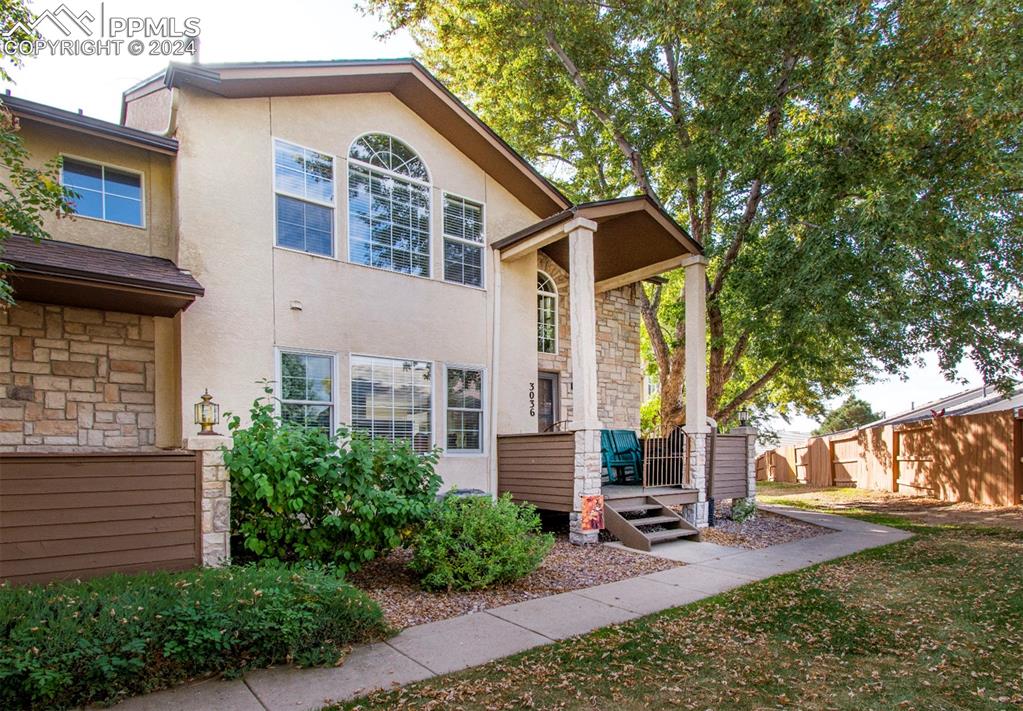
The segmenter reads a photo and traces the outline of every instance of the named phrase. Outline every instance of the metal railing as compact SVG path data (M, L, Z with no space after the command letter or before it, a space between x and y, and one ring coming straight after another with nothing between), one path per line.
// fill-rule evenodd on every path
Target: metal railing
M680 486L688 486L690 482L690 468L687 454L690 445L688 435L680 429L676 429L664 437L649 437L642 440L643 452L642 477L643 487Z

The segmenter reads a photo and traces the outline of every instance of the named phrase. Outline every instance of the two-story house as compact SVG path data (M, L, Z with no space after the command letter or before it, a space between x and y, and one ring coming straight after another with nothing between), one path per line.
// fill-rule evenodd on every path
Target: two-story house
M206 389L224 410L243 415L271 380L284 419L310 427L350 427L376 436L409 439L417 449L441 448L438 470L447 486L501 492L573 515L577 539L596 537L579 526L582 496L602 493L600 429L638 429L643 390L637 293L643 280L684 265L687 271L687 375L689 432L698 439L707 431L704 393L704 261L701 246L646 196L574 205L421 66L412 60L174 65L124 93L119 125L7 96L3 103L20 119L22 139L37 162L63 156L62 182L76 192L76 218L46 221L52 240L38 245L17 237L6 245L18 306L0 314L0 443L8 491L43 493L127 490L129 478L110 485L101 470L94 484L60 490L72 474L54 475L53 489L32 489L43 453L69 472L75 463L124 455L128 474L183 446L206 449L199 524L207 549L219 550L229 489L212 449L196 444L193 406ZM703 445L696 442L673 502L692 504L696 523L703 520ZM105 513L78 517L118 533L123 517L103 500ZM106 565L68 543L71 568ZM55 496L53 506L78 510L82 498ZM164 506L174 498L146 495L136 505ZM16 458L38 467L15 482ZM23 505L36 512L50 505L39 497ZM188 485L155 482L154 492Z

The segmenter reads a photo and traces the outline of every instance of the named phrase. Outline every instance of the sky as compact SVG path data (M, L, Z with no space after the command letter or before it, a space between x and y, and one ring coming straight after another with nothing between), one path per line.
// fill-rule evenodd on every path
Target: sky
M259 10L257 3L232 0L176 0L170 3L151 0L67 0L68 7L77 14L87 11L97 18L174 18L180 26L188 18L198 18L201 60L211 62L401 57L413 55L416 46L404 32L381 41L377 36L387 28L374 17L363 15L354 4L338 0L291 0L283 5L264 5L277 12ZM3 85L17 96L115 122L119 120L121 92L166 67L169 56L132 56L124 50L117 56L55 56L43 53L26 61L23 67L13 70L14 85ZM935 354L926 354L923 365L911 368L903 378L893 377L859 388L855 394L869 402L875 410L891 415L921 403L949 395L967 387L977 386L983 381L970 363L964 363L958 374L968 385L946 381L937 370ZM808 431L816 427L816 421L798 415L787 422L778 419L771 423L777 429ZM35 0L30 7L38 14L61 5L52 0ZM39 27L47 39L62 39L57 31L44 24ZM174 57L174 61L190 61L190 56Z

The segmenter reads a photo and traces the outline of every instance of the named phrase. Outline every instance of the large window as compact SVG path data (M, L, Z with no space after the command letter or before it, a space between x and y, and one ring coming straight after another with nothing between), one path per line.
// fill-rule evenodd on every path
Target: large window
M432 366L430 362L359 356L351 356L351 371L352 426L354 430L393 440L409 440L417 452L424 453L432 449Z
M444 239L444 280L451 282L479 287L483 285L483 206L463 198L445 194L444 199L443 225Z
M557 325L558 297L557 288L552 278L547 274L541 271L537 273L537 343L538 351L542 353L557 353Z
M483 370L476 368L469 368L458 366L448 366L446 370L447 450L458 452L481 452L483 437Z
M430 276L430 197L429 176L424 163L408 145L385 134L368 134L356 140L349 153L349 257L352 262L416 276Z
M276 140L274 144L274 165L275 177L277 245L323 256L334 256L333 226L334 218L334 189L333 180L334 170L332 157L299 146Z
M63 159L62 184L74 192L72 200L75 214L98 219L135 226L143 226L142 193L142 180L140 174L123 171L101 165L68 158Z
M333 430L334 416L333 380L334 362L333 356L298 352L280 351L280 382L281 416L284 421L304 427L319 428L329 433Z

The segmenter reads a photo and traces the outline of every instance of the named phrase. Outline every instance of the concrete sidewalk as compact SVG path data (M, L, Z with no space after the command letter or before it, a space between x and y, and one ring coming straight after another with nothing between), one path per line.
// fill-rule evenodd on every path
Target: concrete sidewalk
M471 667L603 627L693 602L759 580L911 537L907 532L828 514L803 511L786 507L765 506L761 508L829 528L836 532L759 550L744 550L685 540L657 546L656 555L687 562L683 567L408 628L385 642L357 647L340 668L298 669L283 667L252 672L242 681L209 680L127 700L115 707L124 711L179 709L217 709L221 711L266 711L318 709L329 702L347 700L381 688L388 688Z

